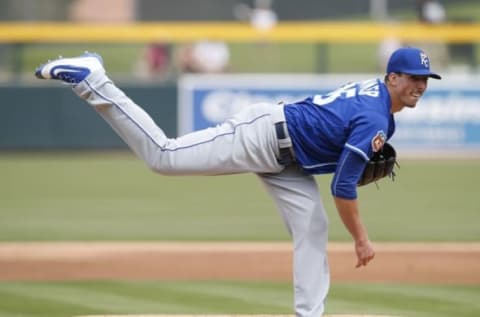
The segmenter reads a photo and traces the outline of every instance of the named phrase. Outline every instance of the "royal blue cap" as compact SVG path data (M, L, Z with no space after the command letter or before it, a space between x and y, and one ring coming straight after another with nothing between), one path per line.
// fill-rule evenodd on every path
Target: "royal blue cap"
M388 62L387 69L387 74L394 72L395 73L403 73L413 75L425 75L437 79L441 79L441 76L435 73L430 71L430 61L427 55L421 50L417 48L411 47L407 47L398 49L392 53Z

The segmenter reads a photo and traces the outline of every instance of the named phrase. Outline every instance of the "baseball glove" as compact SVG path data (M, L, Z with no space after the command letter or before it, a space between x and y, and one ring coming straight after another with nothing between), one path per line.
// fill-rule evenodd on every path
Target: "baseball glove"
M387 176L391 178L393 182L396 175L394 169L395 165L399 166L396 160L396 152L393 146L389 143L385 143L380 151L374 153L373 157L368 161L366 166L362 174L358 183L358 186L361 186L369 184Z

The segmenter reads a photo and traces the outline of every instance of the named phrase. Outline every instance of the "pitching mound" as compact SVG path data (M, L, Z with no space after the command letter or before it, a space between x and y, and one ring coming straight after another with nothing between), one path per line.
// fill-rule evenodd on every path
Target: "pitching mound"
M205 280L240 280L291 281L292 273L292 247L290 242L225 242L63 242L51 243L47 242L11 243L0 243L0 281L9 281L100 280ZM460 284L476 285L480 283L480 243L416 243L412 244L392 243L376 243L377 257L367 268L355 269L356 258L350 243L329 243L328 255L330 264L332 281L339 282L423 283Z

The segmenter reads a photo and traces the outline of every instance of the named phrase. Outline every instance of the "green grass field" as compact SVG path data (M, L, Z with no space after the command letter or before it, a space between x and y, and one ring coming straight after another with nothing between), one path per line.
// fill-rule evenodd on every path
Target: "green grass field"
M155 282L129 282L121 281L97 282L88 281L84 282L51 282L47 283L17 282L0 283L0 317L61 317L77 315L131 314L291 314L292 299L292 286L288 283L260 282ZM368 284L333 284L327 304L327 313L334 314L354 313L359 314L387 314L408 317L474 317L480 315L480 304L478 300L480 286L447 286Z
M287 240L288 236L270 198L264 191L256 175L242 175L211 177L165 177L152 173L137 159L128 153L73 153L27 154L1 154L0 161L0 241L122 240L249 240L254 241ZM433 162L408 160L402 160L396 181L383 180L379 184L380 189L370 186L360 188L359 193L362 215L374 241L479 241L480 199L477 193L480 176L480 160L441 160ZM327 175L317 177L330 219L330 240L335 241L350 241L336 213L330 193L329 183L331 178Z
M0 317L63 317L76 315L133 314L292 314L292 286L288 283L264 282L159 282L155 281L143 282L122 281L100 282L88 281L84 282L51 282L47 283L15 282L0 283ZM331 289L327 307L327 314L345 314L354 312L360 314L387 314L408 317L477 317L480 312L478 297L480 286L450 286L367 284L334 284Z
M209 241L236 240L264 241L269 240L288 240L287 235L271 201L254 175L207 177L163 177L150 172L141 162L128 153L2 153L0 160L0 241L127 240L205 240ZM50 317L89 314L147 314L158 313L213 314L292 313L292 286L288 283L258 282L191 282L139 281L31 282L0 282L0 317ZM374 241L480 241L479 199L477 192L480 175L480 160L467 160L439 160L432 163L424 160L402 160L396 183L386 180L379 183L380 189L370 186L360 189L362 213ZM472 317L480 315L480 286L357 284L336 284L334 280L327 306L327 313L371 313L415 317ZM330 176L319 176L318 180L330 217L330 236L332 241L350 241L334 209L329 191Z

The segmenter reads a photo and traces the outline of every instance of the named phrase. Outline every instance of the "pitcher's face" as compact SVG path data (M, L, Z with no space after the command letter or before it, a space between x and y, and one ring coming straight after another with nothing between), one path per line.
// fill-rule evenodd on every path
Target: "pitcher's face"
M392 112L396 112L400 111L404 107L414 108L419 100L427 89L428 76L419 75L399 74L392 74L389 76L390 90L392 101Z

